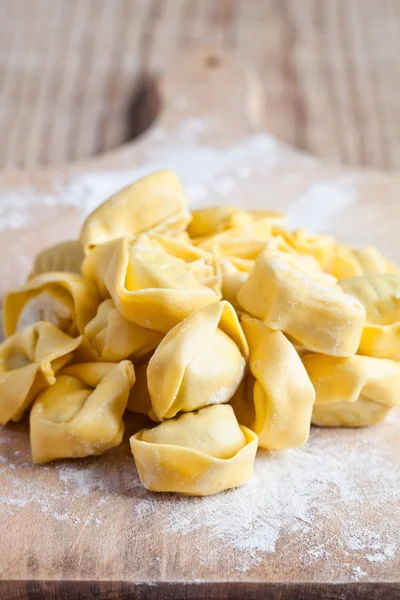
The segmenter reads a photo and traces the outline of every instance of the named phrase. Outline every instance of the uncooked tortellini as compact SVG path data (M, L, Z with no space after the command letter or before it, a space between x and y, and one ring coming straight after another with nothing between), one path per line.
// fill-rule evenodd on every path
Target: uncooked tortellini
M335 248L330 262L327 266L327 271L339 279L343 279L367 274L388 273L399 272L399 269L383 256L379 250L372 246L368 246L360 250L341 244L337 244Z
M222 406L210 406L193 413L183 414L176 418L165 421L153 429L142 430L131 438L131 447L142 483L149 490L163 492L176 492L191 495L208 495L242 485L251 477L257 448L257 436L250 430L238 424L233 411L229 405Z
M259 436L259 446L271 449L295 448L304 445L308 438L312 411L315 398L314 388L297 352L289 340L281 332L272 330L260 320L244 316L242 320L242 326L249 345L249 365L253 377L246 381L231 403L240 422L254 431Z
M75 458L102 454L107 450L121 443L124 430L122 416L125 410L130 390L135 380L133 366L129 361L123 361L118 364L112 363L83 363L67 367L58 374L54 385L39 395L31 411L30 422L32 457L35 462L41 464L60 458Z
M165 333L196 309L215 302L221 297L218 291L200 283L188 266L186 262L169 254L144 234L132 241L128 238L121 239L116 247L104 276L105 284L119 311L126 319L139 325Z
M359 353L382 358L390 358L394 360L400 360L400 274L381 274L356 277L340 281L340 286L345 292L354 296L363 304L366 310L366 320L359 347Z
M400 364L391 360L357 355L347 358L339 358L315 354L309 354L301 357L316 391L316 400L313 413L312 422L317 425L337 427L364 427L381 421L393 407L400 405Z
M55 382L55 373L71 360L74 352L81 342L81 338L72 338L49 323L41 322L30 326L6 339L0 346L0 424L5 424L10 420L18 421L30 406L39 392Z
M181 411L192 411L211 404L220 404L228 401L236 391L244 375L248 353L248 348L244 335L233 307L228 302L224 301L203 308L193 313L179 324L166 335L149 361L147 374L148 378L148 385L154 412L158 419L171 418Z
M321 270L312 257L276 251L268 248L259 255L249 276L237 296L240 305L250 314L264 321L272 329L285 332L304 347L314 351L337 356L349 356L357 352L365 320L365 309L357 299L345 293L335 284L335 280Z
M128 358L135 360L147 354L156 348L162 338L162 334L154 330L149 329L128 321L118 312L112 299L107 299L102 302L99 307L96 315L86 326L84 332L87 339L97 358L103 361L112 361L116 362Z
M32 457L36 463L101 454L122 442L124 410L146 416L150 426L131 437L131 448L142 482L150 490L205 496L243 484L251 477L257 446L275 451L301 447L307 441L311 422L328 426L364 426L379 422L400 400L400 270L371 245L359 250L337 242L332 236L286 228L284 215L271 211L222 206L189 211L186 195L176 174L160 170L122 189L96 208L85 220L78 241L63 242L39 252L27 283L7 294L4 303L4 328L7 339L0 347L0 423L16 420L30 409Z
M102 204L89 215L84 224L81 231L81 242L86 252L100 244L116 239L142 232L153 231L170 235L178 234L185 229L190 219L190 214L187 208L188 202L180 182L176 175L170 171L165 170L156 172L135 182L121 190Z
M50 272L38 275L29 280L21 287L8 293L4 299L3 314L4 331L7 336L12 335L15 331L20 330L27 326L39 321L45 321L50 322L60 329L72 335L83 333L85 325L92 319L96 312L99 302L99 296L93 283L82 276L74 273L60 272Z
M81 267L84 257L84 253L79 240L72 240L59 243L43 250L36 256L30 278L37 275L48 272L67 272L81 274Z

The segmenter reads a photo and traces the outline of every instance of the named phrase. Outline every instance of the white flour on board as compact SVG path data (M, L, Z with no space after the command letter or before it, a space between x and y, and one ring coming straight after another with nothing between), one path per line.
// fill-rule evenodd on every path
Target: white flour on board
M108 529L112 507L117 500L122 506L128 526L144 533L151 526L157 535L173 534L178 537L192 534L200 556L210 565L217 559L220 547L216 541L222 542L233 561L229 568L246 571L257 565L267 554L281 552L281 540L290 539L291 545L299 547L298 560L305 566L332 561L332 567L354 580L369 577L369 565L393 561L399 550L399 540L393 525L398 517L400 498L400 468L394 464L394 451L385 441L387 434L400 424L400 415L393 413L385 424L362 430L329 431L314 428L309 442L303 449L274 452L259 451L252 480L243 487L207 498L190 498L153 494L141 487L127 443L122 448L102 457L39 467L30 464L29 451L14 453L11 461L0 460L0 474L3 488L0 497L0 523L6 520L9 525L27 507L35 507L47 517L72 524L79 531L83 525L98 543L113 544ZM16 433L11 431L0 440L3 447L14 445ZM366 516L365 508L373 514L384 511L385 519L378 522ZM43 468L46 472L46 483L39 479ZM24 470L23 484L17 475ZM202 553L205 539L208 551ZM354 568L354 556L358 564Z

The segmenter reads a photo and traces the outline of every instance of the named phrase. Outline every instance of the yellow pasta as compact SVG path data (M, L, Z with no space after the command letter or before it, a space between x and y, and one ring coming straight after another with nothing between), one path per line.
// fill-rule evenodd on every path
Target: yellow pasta
M0 424L5 424L10 420L18 421L30 406L39 392L55 382L55 373L71 360L74 352L81 342L82 338L72 338L49 323L40 322L16 333L0 344Z
M124 430L122 418L127 403L130 390L135 380L133 366L129 361L123 361L118 364L112 363L84 363L67 367L60 372L53 386L39 395L32 409L30 417L30 429L32 456L35 463L42 464L61 458L76 458L102 454L109 449L121 443Z
M333 427L364 427L381 421L393 407L400 405L400 270L373 246L358 249L337 242L333 237L302 230L288 231L283 214L266 210L246 210L230 205L189 211L187 197L175 173L160 170L124 188L95 209L83 223L79 241L61 242L37 254L28 282L5 296L3 316L6 341L0 344L0 425L19 419L30 409L30 432L33 461L42 464L58 459L100 455L122 442L124 410L146 416L154 424L130 437L131 450L143 485L151 491L206 496L244 484L252 475L257 447L280 451L305 445L312 424Z
M154 412L159 420L172 417L181 411L188 412L212 404L218 404L226 402L233 396L243 377L248 353L248 347L234 309L228 302L224 301L203 308L193 313L169 332L164 338L149 361L147 374L148 378L148 385Z
M156 172L133 183L120 191L101 205L90 214L83 225L80 238L82 245L86 252L98 245L116 239L142 232L153 231L170 235L177 234L184 231L191 217L187 207L188 202L180 182L176 175L170 171L164 171Z
M302 359L316 392L316 399L313 413L312 422L317 425L337 427L362 427L374 424L382 420L392 408L400 405L400 364L391 360L356 355L348 358L339 358L315 354L306 354Z
M105 284L111 295L119 312L129 321L135 322L139 325L165 333L196 309L218 301L220 297L219 291L200 283L188 266L186 262L167 253L145 235L141 235L132 241L127 238L120 240L114 252L104 277Z
M188 413L162 423L153 429L141 431L131 438L131 447L142 483L149 490L161 492L176 492L189 495L202 496L214 494L227 489L243 485L252 475L257 447L257 436L247 428L239 425L230 406L211 406L194 413Z
M400 274L382 274L356 277L340 281L340 286L345 292L354 296L362 303L366 311L366 320L359 347L359 353L380 358L390 358L394 360L400 360Z
M64 271L72 273L80 274L84 255L83 249L79 240L72 240L59 243L43 250L36 256L30 278L48 272Z
M99 307L96 315L86 326L84 332L86 337L98 360L118 362L128 358L133 361L147 354L156 348L163 336L160 332L146 328L126 320L117 310L112 299L107 299L102 302Z
M365 274L390 273L399 272L399 269L384 257L382 253L373 246L368 246L360 250L341 244L337 244L335 248L330 263L326 266L327 271L339 279L343 279L358 276Z
M244 316L242 320L242 326L249 345L249 366L253 377L245 385L231 402L239 422L247 426L258 435L260 447L275 449L294 448L304 445L309 435L311 416L315 398L314 388L297 352L293 346L283 333L271 330L260 320Z
M311 257L272 250L268 248L259 255L249 276L237 296L240 305L250 314L264 321L272 329L285 332L295 339L300 345L311 350L337 356L349 356L357 352L365 320L365 309L358 300L342 291L329 276L322 271Z
M38 275L29 280L21 287L11 291L5 296L3 308L3 322L5 334L9 336L18 330L38 321L48 321L60 329L72 335L83 332L85 326L95 315L99 302L99 297L95 286L91 281L78 274L63 272L51 272Z

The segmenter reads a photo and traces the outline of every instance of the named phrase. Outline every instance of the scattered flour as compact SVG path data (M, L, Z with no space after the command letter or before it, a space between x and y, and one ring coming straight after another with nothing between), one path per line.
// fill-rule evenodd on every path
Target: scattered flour
M181 537L190 536L202 561L209 565L218 560L222 547L227 551L226 562L231 571L248 571L258 566L271 552L284 559L287 542L304 568L329 568L332 576L355 580L370 577L373 566L398 560L399 542L396 526L400 504L400 475L399 460L392 445L384 442L399 428L400 415L394 413L385 424L363 430L326 430L314 428L309 442L304 448L279 452L258 451L254 477L243 487L206 498L188 498L169 494L159 495L148 492L141 486L127 443L102 457L39 467L30 464L27 450L15 457L16 432L3 446L12 448L13 460L9 463L3 458L0 462L2 489L0 496L0 522L17 520L28 506L34 506L47 518L63 521L79 529L83 524L94 540L102 540L110 524L110 515L118 506L125 516L127 528L135 529L137 535L143 535L142 544L147 544L145 532L151 527L161 537L172 535L178 545Z

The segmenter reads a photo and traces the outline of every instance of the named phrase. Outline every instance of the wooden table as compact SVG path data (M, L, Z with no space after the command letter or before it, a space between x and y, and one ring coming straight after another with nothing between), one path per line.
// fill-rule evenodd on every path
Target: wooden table
M395 170L400 167L400 70L398 62L400 51L400 0L171 0L1 0L0 12L0 167L30 167L81 159L116 147L142 130L158 110L151 79L166 67L175 53L200 41L235 48L253 61L261 74L266 88L266 124L268 129L284 141L334 162Z

